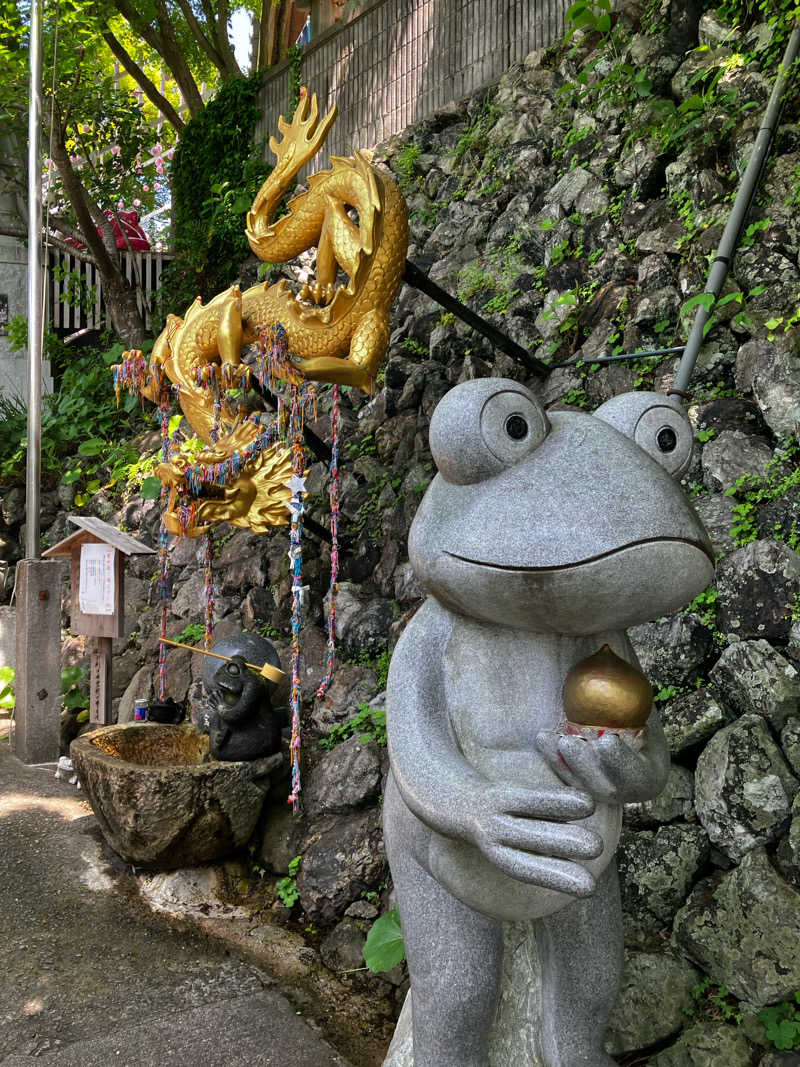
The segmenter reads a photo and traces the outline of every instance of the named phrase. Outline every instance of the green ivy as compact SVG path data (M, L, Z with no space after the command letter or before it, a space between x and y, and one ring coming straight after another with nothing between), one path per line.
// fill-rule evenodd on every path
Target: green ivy
M288 875L278 881L275 886L276 894L286 908L291 908L299 900L299 893L296 878L303 858L299 855L291 860L288 866Z
M159 299L162 316L169 311L182 315L198 294L207 300L233 283L250 251L245 233L246 215L258 190L272 169L263 159L261 145L254 142L254 129L259 114L258 97L264 75L259 72L251 76L227 79L201 114L191 120L182 133L173 164L172 178L173 222L175 234L175 258L164 271Z
M386 709L374 708L366 703L361 703L355 716L341 725L335 727L324 737L320 739L319 744L321 748L328 750L332 749L353 735L358 734L362 743L373 741L380 745L385 746L387 742L386 733Z

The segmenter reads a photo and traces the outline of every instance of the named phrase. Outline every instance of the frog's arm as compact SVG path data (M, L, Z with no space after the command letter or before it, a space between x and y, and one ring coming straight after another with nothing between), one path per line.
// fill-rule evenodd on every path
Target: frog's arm
M463 838L471 835L465 817L474 805L474 797L485 790L488 783L461 755L448 717L442 671L442 657L452 631L452 616L430 597L407 626L392 656L388 680L387 732L389 753L393 774L401 795L409 809L428 826L447 836Z
M404 632L392 658L388 682L387 733L393 776L406 806L429 828L447 837L464 840L480 849L495 866L514 878L582 897L594 890L594 880L579 862L600 855L604 843L595 832L572 822L590 816L595 806L587 794L565 787L528 789L489 782L469 764L461 753L449 720L441 661L452 627L452 616L430 597Z

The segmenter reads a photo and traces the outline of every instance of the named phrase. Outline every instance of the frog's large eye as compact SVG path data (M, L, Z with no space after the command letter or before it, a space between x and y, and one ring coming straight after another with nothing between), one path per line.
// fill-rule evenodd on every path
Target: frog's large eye
M543 411L532 399L518 392L504 391L495 394L486 401L480 416L480 433L487 447L504 468L519 461L541 442L546 435L548 427Z
M501 379L482 379L463 383L452 390L441 400L434 413L430 429L430 444L434 459L444 479L455 484L471 484L496 474L520 461L541 443L548 433L549 421L529 390L514 381Z
M634 434L635 442L671 474L677 474L683 471L690 461L692 448L692 430L686 419L678 412L671 407L658 405L646 410L639 419Z
M678 477L685 472L691 460L693 438L691 428L679 403L661 394L646 392L620 394L608 401L595 411L595 416L610 424L630 438L674 477Z

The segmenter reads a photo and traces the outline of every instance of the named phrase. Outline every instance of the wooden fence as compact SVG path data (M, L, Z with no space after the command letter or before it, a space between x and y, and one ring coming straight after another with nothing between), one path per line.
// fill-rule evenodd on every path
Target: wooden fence
M46 277L47 315L51 327L60 333L70 333L85 329L101 329L108 320L100 279L94 262L82 260L65 252L49 252ZM128 280L137 291L137 302L148 329L151 325L152 298L159 287L162 270L173 257L153 252L131 253L122 253L123 270Z
M340 114L323 151L308 168L313 171L328 165L330 154L348 155L356 148L374 146L444 106L498 79L511 65L522 62L528 53L554 41L564 31L564 14L571 0L377 0L347 24L330 28L302 50L302 82L319 96L321 107L337 103ZM277 134L278 114L288 115L288 64L282 64L268 78L262 90L258 136Z

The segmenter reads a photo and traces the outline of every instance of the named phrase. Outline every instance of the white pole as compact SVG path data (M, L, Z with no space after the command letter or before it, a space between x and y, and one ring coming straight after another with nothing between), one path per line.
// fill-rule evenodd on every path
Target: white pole
M28 343L28 402L26 496L26 559L40 558L41 410L43 322L41 244L42 226L41 163L40 139L41 134L42 10L42 0L31 0L28 146L28 268L27 291Z

